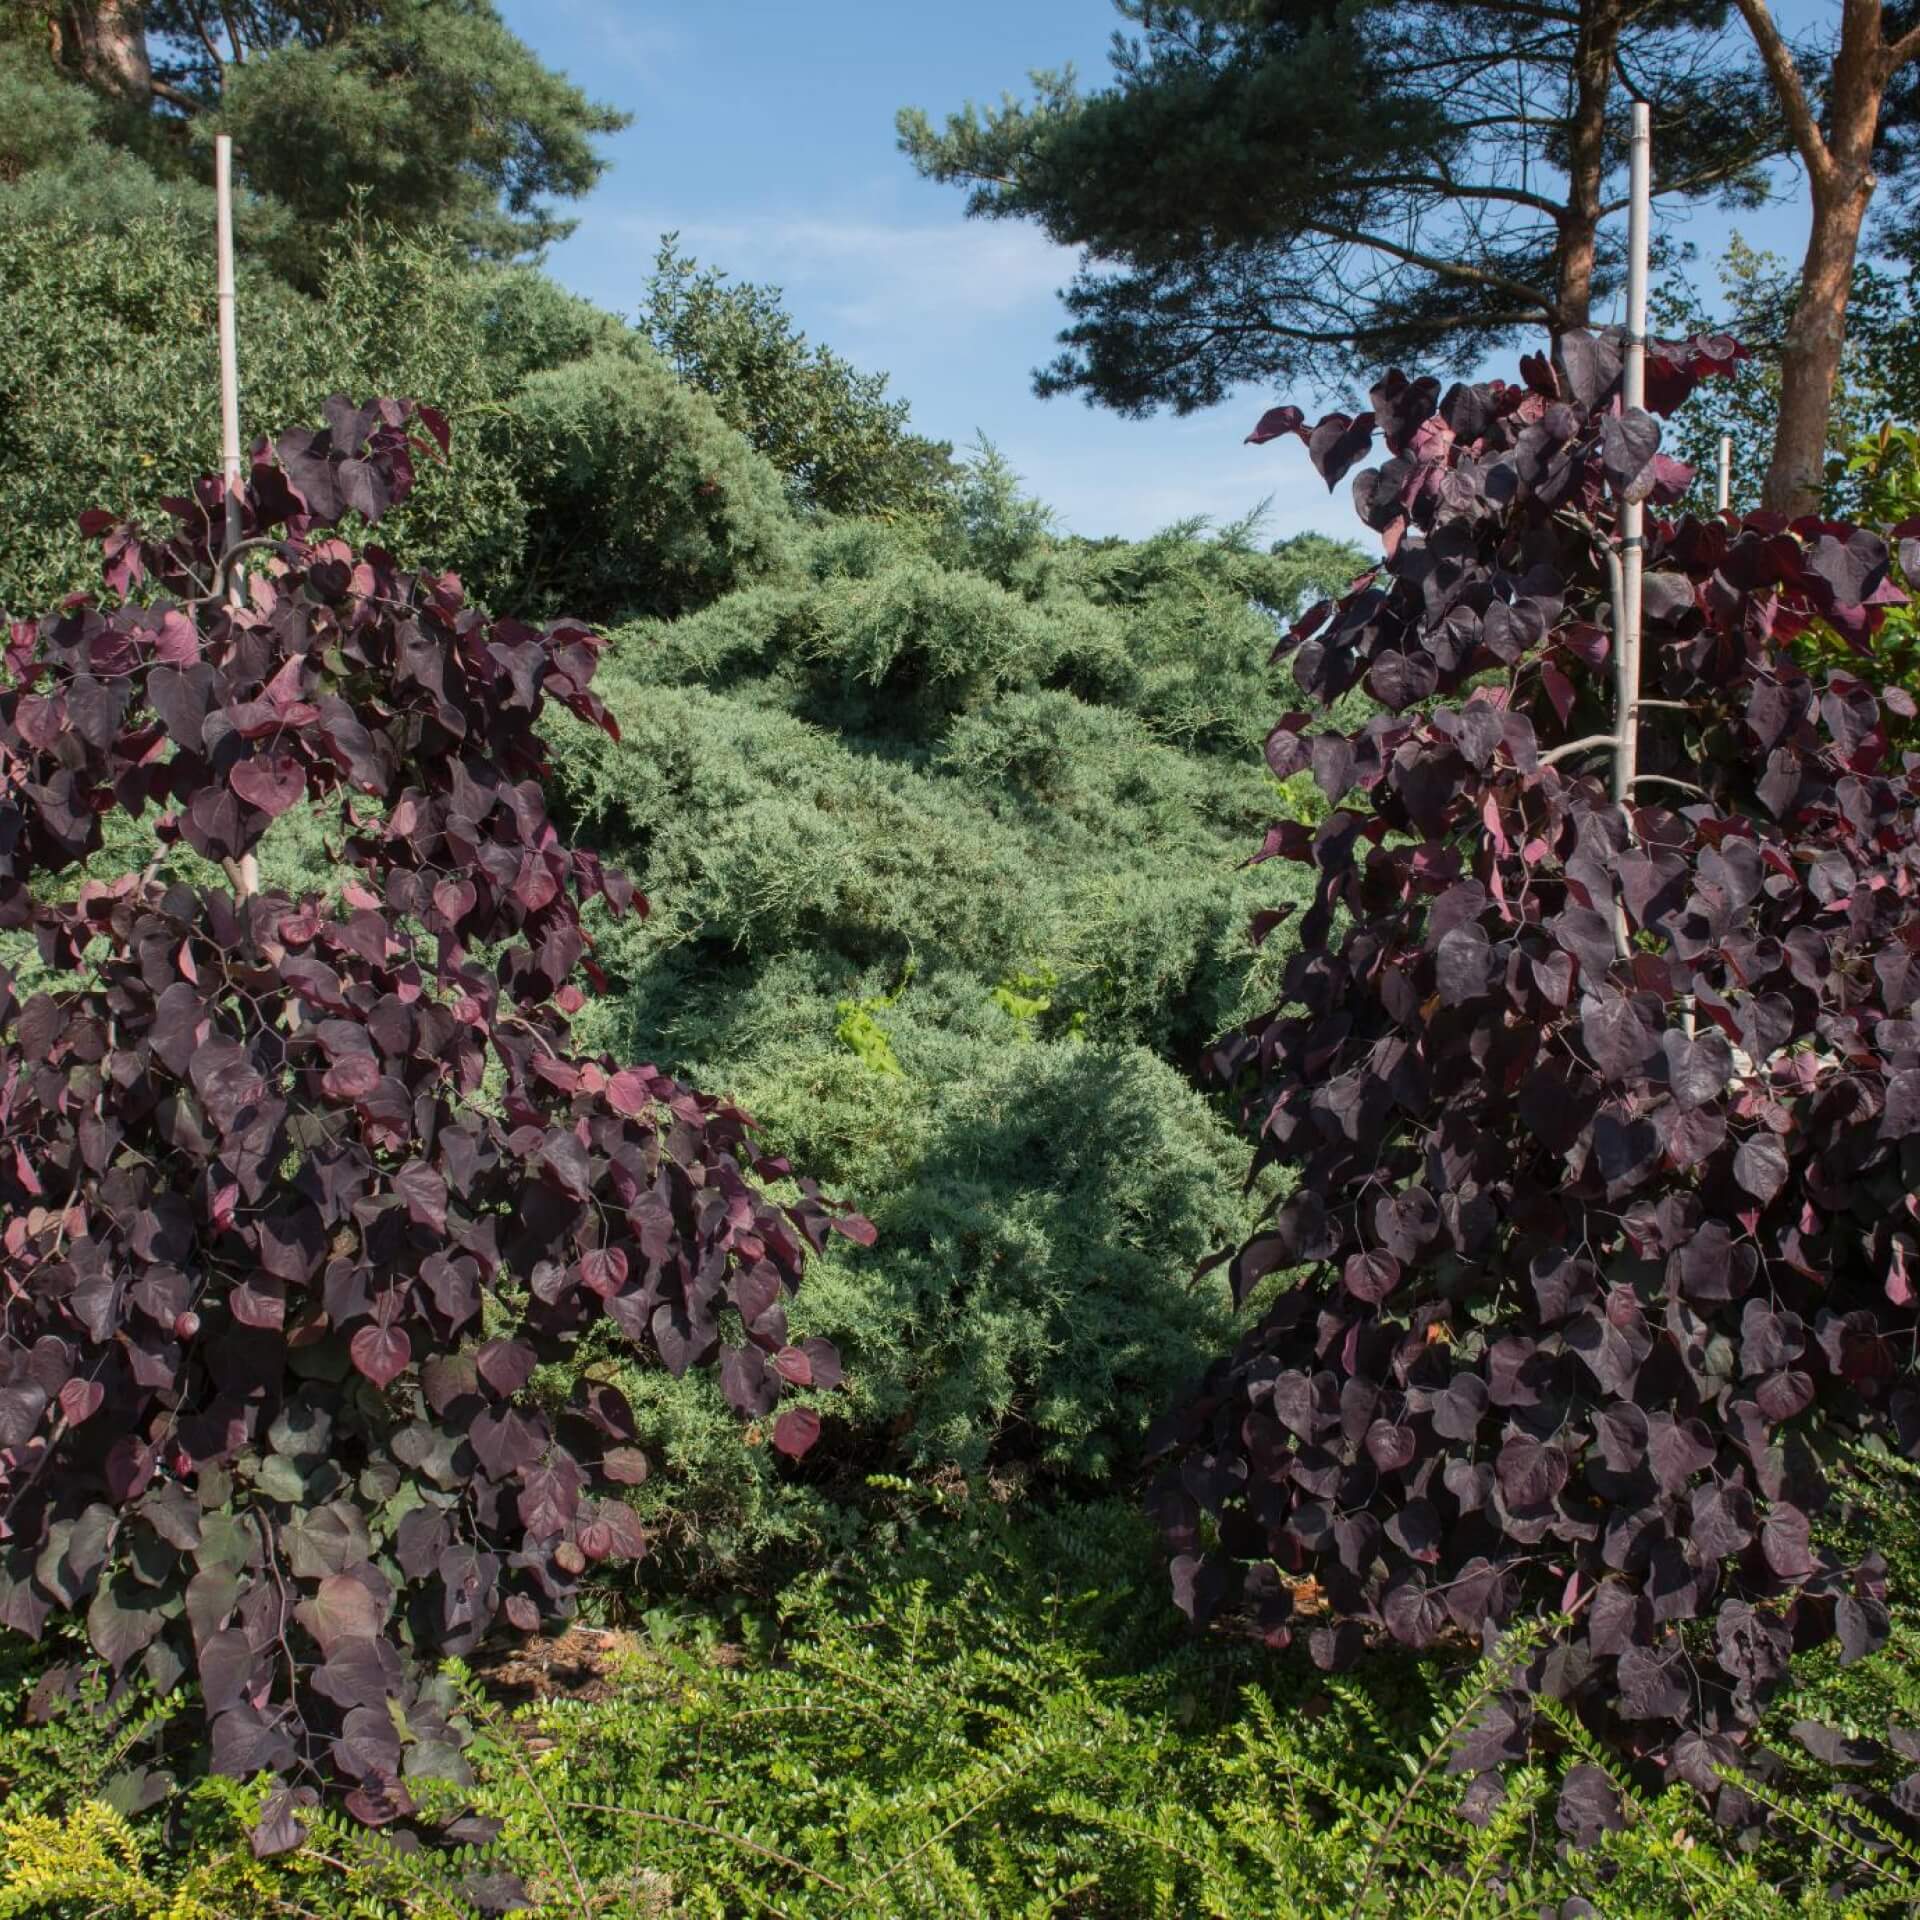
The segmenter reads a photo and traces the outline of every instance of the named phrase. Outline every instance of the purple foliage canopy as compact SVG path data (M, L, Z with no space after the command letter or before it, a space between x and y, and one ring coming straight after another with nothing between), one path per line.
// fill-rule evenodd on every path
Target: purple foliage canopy
M159 536L92 514L117 605L77 595L37 624L13 627L0 706L0 926L34 934L53 983L31 993L0 976L0 1623L37 1636L56 1609L82 1609L98 1654L163 1686L197 1674L219 1770L345 1780L358 1816L378 1823L410 1812L409 1776L461 1770L449 1696L427 1676L434 1656L473 1648L500 1617L522 1632L567 1609L592 1565L642 1556L648 1542L621 1490L646 1477L629 1403L591 1369L555 1368L599 1322L676 1372L717 1363L727 1398L797 1459L820 1431L811 1409L777 1410L786 1389L837 1385L841 1366L825 1341L789 1339L783 1301L830 1227L865 1241L872 1229L801 1182L797 1201L776 1207L755 1183L790 1170L755 1153L748 1116L653 1069L575 1053L567 1026L594 971L582 908L645 911L624 876L561 841L543 802L540 715L549 700L614 733L591 685L602 640L574 622L536 630L467 605L456 578L412 573L336 532L349 508L371 523L409 491L422 428L445 450L445 423L412 402L333 403L324 426L259 444L245 489L243 533L258 549L243 606L218 592L219 481L203 480ZM59 886L100 845L106 816L158 809L158 833L236 871L275 817L306 800L340 803L340 898L159 885L149 874ZM294 1843L284 1795L256 1843Z
M1290 1171L1286 1195L1230 1264L1238 1298L1282 1270L1298 1277L1162 1428L1156 1510L1173 1552L1175 1596L1197 1621L1229 1605L1336 1669L1373 1644L1486 1638L1518 1615L1573 1617L1460 1749L1459 1767L1491 1772L1525 1753L1538 1694L1559 1696L1617 1744L1716 1794L1795 1651L1838 1636L1848 1660L1885 1639L1884 1568L1842 1562L1813 1531L1829 1492L1818 1455L1834 1434L1872 1429L1920 1457L1920 1398L1913 1390L1920 1227L1920 759L1892 753L1883 716L1914 714L1913 698L1861 669L1808 678L1790 643L1821 622L1868 660L1886 606L1903 601L1888 538L1857 526L1773 516L1661 519L1691 476L1660 452L1657 420L1620 404L1618 339L1574 333L1509 385L1386 378L1358 416L1269 412L1251 438L1300 437L1331 486L1383 442L1386 463L1357 474L1353 498L1387 557L1339 601L1310 611L1283 644L1302 692L1321 707L1363 685L1383 708L1349 733L1288 713L1266 747L1276 776L1310 770L1335 810L1321 825L1276 824L1257 858L1302 862L1318 879L1277 1010L1225 1044L1216 1064L1242 1094L1261 1163ZM1623 806L1607 786L1612 714L1608 551L1623 499L1649 501L1639 781ZM1662 414L1741 350L1706 337L1651 350L1647 393ZM1892 530L1902 570L1920 579L1920 525Z

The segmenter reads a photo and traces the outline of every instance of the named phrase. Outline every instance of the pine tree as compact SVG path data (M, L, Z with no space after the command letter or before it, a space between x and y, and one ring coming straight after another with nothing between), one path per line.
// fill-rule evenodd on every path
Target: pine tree
M1578 328L1620 281L1618 227L1629 96L1655 100L1656 190L1669 199L1750 200L1785 136L1775 101L1739 36L1719 36L1731 10L1720 0L1358 0L1115 0L1140 36L1115 35L1111 84L1082 93L1071 74L1037 75L1034 99L953 115L938 133L918 110L900 116L902 146L925 176L969 185L971 214L1030 219L1087 259L1066 297L1065 351L1036 377L1041 393L1072 391L1128 414L1211 405L1245 381L1327 379L1405 359L1460 370L1516 331Z
M213 134L232 134L242 180L259 202L251 221L256 233L289 233L300 223L335 221L368 191L381 217L398 227L453 226L482 257L508 260L537 250L571 230L549 203L590 191L605 167L594 140L625 125L629 117L595 101L543 63L507 27L491 0L136 0L7 0L1 32L38 65L41 79L77 85L98 102L96 137L107 148L129 151L164 181L191 182L209 177Z

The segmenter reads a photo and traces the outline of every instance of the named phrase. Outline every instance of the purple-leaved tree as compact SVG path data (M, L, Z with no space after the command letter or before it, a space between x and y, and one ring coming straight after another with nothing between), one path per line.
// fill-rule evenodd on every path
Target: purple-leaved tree
M0 975L0 1622L37 1635L56 1609L81 1609L99 1655L164 1687L197 1677L219 1770L287 1777L256 1844L292 1845L294 1795L339 1778L362 1820L406 1815L409 1776L461 1770L450 1699L430 1677L433 1656L473 1648L499 1619L524 1632L567 1610L590 1567L643 1554L647 1540L620 1492L646 1475L630 1408L615 1387L565 1363L600 1321L675 1371L717 1363L727 1398L797 1458L820 1430L814 1410L776 1407L785 1388L837 1385L840 1362L824 1341L790 1341L782 1301L830 1227L864 1241L872 1229L801 1182L794 1202L775 1206L755 1182L789 1173L755 1151L747 1116L656 1071L574 1052L567 1025L594 973L581 909L645 910L624 877L559 839L542 799L544 703L614 730L590 687L602 641L567 621L538 631L468 606L454 577L412 573L336 532L349 508L371 523L409 490L420 427L445 446L445 423L413 403L332 401L324 425L256 448L244 497L249 589L237 607L222 592L220 482L205 479L162 535L90 516L105 545L109 606L82 595L12 634L0 698L0 926L35 935L49 982L31 993ZM246 859L275 816L337 797L343 884L337 899L245 890ZM236 890L161 886L148 874L62 886L116 813L154 809L158 830L241 876Z
M1288 1193L1230 1265L1237 1295L1290 1272L1259 1325L1161 1428L1157 1512L1173 1551L1176 1598L1198 1620L1228 1605L1337 1668L1375 1644L1486 1638L1520 1615L1572 1617L1460 1746L1455 1765L1491 1777L1546 1732L1531 1703L1554 1694L1618 1747L1742 1811L1717 1770L1740 1765L1792 1652L1837 1636L1849 1660L1886 1635L1882 1566L1844 1563L1816 1537L1831 1443L1869 1427L1920 1456L1920 1399L1912 1390L1920 1229L1920 759L1890 751L1882 714L1914 715L1912 696L1871 673L1874 629L1920 568L1920 525L1878 531L1774 515L1662 519L1690 476L1660 452L1657 420L1621 404L1617 337L1571 333L1517 383L1452 387L1390 375L1358 416L1270 412L1252 437L1300 436L1331 486L1383 440L1388 460L1356 478L1355 503L1387 557L1339 602L1314 609L1283 644L1302 694L1322 707L1363 685L1381 709L1350 733L1286 714L1267 743L1277 776L1310 768L1334 810L1322 825L1277 824L1258 857L1300 861L1318 876L1277 1010L1225 1044L1217 1064L1242 1097L1261 1163L1289 1170ZM1611 672L1619 504L1649 502L1641 682L1623 712ZM1664 415L1740 349L1704 338L1650 350L1648 401ZM1818 622L1851 644L1860 668L1808 677L1791 643ZM1585 1835L1615 1817L1604 1775L1572 1775L1562 1824ZM1628 739L1624 800L1611 780Z

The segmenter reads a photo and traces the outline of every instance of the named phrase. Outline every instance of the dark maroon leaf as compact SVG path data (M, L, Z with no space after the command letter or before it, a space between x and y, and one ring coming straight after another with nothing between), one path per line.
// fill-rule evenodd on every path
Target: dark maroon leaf
M537 1542L552 1539L566 1531L578 1509L578 1473L564 1460L552 1466L530 1467L522 1473L517 1505L520 1519L530 1539Z
M1609 1081L1628 1081L1646 1073L1660 1043L1635 1001L1620 995L1593 996L1583 1003L1580 1025L1581 1036L1595 1064Z
M779 1416L774 1428L773 1443L778 1450L796 1461L809 1451L818 1440L821 1432L820 1416L810 1408L795 1408Z
M1812 1375L1797 1369L1780 1369L1767 1375L1755 1385L1754 1397L1760 1412L1770 1421L1779 1422L1791 1419L1811 1405L1817 1393Z
M1455 1374L1449 1387L1433 1399L1432 1418L1436 1432L1445 1438L1464 1441L1471 1441L1478 1433L1480 1421L1488 1410L1490 1398L1486 1382L1475 1374Z
M1625 1719L1642 1721L1670 1719L1685 1712L1690 1694L1687 1656L1680 1648L1662 1654L1648 1647L1630 1646L1619 1658L1616 1677L1620 1713Z
M745 1417L763 1416L771 1412L779 1397L780 1381L771 1374L760 1351L750 1345L728 1348L721 1362L720 1376L723 1393L735 1412Z
M1371 444L1375 424L1372 413L1362 413L1352 417L1336 413L1324 417L1307 437L1310 458L1331 491L1366 454Z
M1890 1616L1885 1603L1877 1599L1843 1595L1836 1605L1836 1632L1840 1643L1842 1664L1849 1664L1885 1646L1890 1634Z
M475 1373L495 1393L507 1398L516 1393L529 1381L538 1359L531 1346L524 1341L495 1339L481 1346L474 1358Z
M1521 1436L1507 1441L1495 1461L1496 1476L1505 1499L1515 1508L1535 1507L1552 1498L1566 1482L1568 1471L1566 1455L1559 1449Z
M1767 1512L1761 1525L1761 1544L1766 1563L1777 1577L1787 1580L1804 1579L1813 1572L1814 1563L1810 1542L1810 1527L1806 1513L1788 1505L1779 1505Z
M1768 1134L1755 1134L1743 1143L1734 1156L1733 1171L1741 1187L1763 1205L1768 1204L1785 1186L1789 1175L1785 1151L1777 1139Z
M1870 1767L1879 1764L1884 1752L1876 1741L1848 1736L1826 1724L1809 1720L1795 1722L1791 1730L1795 1739L1815 1758L1832 1767L1849 1769Z
M1382 1600L1382 1615L1393 1638L1403 1645L1417 1649L1428 1647L1447 1627L1449 1616L1444 1601L1428 1589L1424 1581L1415 1576L1400 1580L1388 1589Z
M1657 1481L1663 1491L1674 1492L1684 1487L1691 1478L1711 1465L1715 1457L1711 1436L1701 1420L1680 1421L1665 1413L1657 1413L1649 1418L1648 1460Z
M411 1357L410 1343L405 1332L400 1328L371 1325L361 1328L352 1338L350 1349L354 1366L379 1388L386 1388L404 1371Z
M1734 1073L1731 1049L1725 1037L1713 1029L1691 1036L1678 1029L1669 1029L1660 1036L1667 1063L1668 1084L1674 1101L1683 1108L1696 1108L1719 1096Z
M256 1859L267 1859L294 1851L306 1842L306 1829L297 1816L317 1803L318 1796L312 1788L289 1789L283 1787L271 1792L262 1806L259 1818L248 1834L250 1848Z
M1820 533L1813 539L1806 556L1806 571L1826 585L1833 602L1857 607L1868 601L1886 578L1890 557L1885 541L1867 529L1851 528Z
M405 1204L410 1220L438 1234L445 1234L447 1227L447 1186L440 1175L422 1161L409 1161L393 1178L393 1190Z
M1485 934L1478 927L1455 927L1441 939L1436 962L1436 979L1442 1001L1450 1007L1459 1007L1478 998L1487 991L1494 974L1494 955Z
M1392 1255L1379 1248L1367 1253L1356 1253L1347 1260L1344 1272L1345 1286L1354 1296L1370 1304L1385 1300L1399 1282L1400 1264Z
M843 1366L838 1352L830 1342L818 1337L808 1337L799 1342L800 1349L807 1355L812 1371L812 1384L818 1389L832 1389L841 1385L844 1377Z
M546 1423L538 1418L510 1408L478 1414L468 1431L468 1440L484 1471L495 1481L504 1481L542 1457L547 1445Z
M1659 447L1660 433L1656 420L1639 408L1629 408L1605 416L1602 423L1602 465L1609 483L1626 500L1644 499L1651 490L1650 468Z
M1279 406L1266 411L1246 438L1246 444L1260 445L1287 434L1300 434L1304 426L1304 417L1299 408L1291 406Z
M1610 1777L1599 1767L1585 1761L1572 1767L1562 1779L1556 1807L1556 1824L1578 1849L1592 1846L1604 1832L1623 1830L1627 1823L1622 1797Z
M268 756L258 756L239 763L229 777L233 791L242 800L273 818L291 809L306 794L306 777L300 762L291 754L281 753Z
M1704 1558L1714 1561L1745 1550L1754 1537L1754 1511L1752 1497L1741 1487L1708 1484L1696 1487L1691 1494L1689 1539Z
M859 1213L841 1209L831 1213L829 1224L834 1232L862 1247L870 1247L876 1244L878 1236L877 1229L871 1221Z
M1170 1568L1174 1604L1197 1626L1205 1624L1216 1612L1225 1594L1224 1569L1210 1556L1183 1555L1175 1557Z

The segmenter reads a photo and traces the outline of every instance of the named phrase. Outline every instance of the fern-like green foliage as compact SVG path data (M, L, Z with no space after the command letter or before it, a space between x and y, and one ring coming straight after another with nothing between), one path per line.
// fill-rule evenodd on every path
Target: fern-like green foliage
M537 1920L671 1920L783 1914L793 1920L1246 1920L1455 1920L1603 1914L1610 1920L1823 1920L1911 1912L1920 1892L1914 1833L1870 1812L1818 1769L1799 1765L1756 1791L1770 1817L1738 1846L1720 1834L1690 1791L1639 1779L1565 1714L1489 1804L1450 1766L1459 1741L1511 1673L1553 1633L1543 1621L1475 1657L1395 1662L1336 1679L1243 1644L1178 1644L1159 1589L1126 1577L1145 1557L1144 1523L1114 1502L1038 1516L958 1483L938 1495L898 1478L872 1490L899 1526L884 1582L813 1576L786 1594L755 1651L676 1632L665 1618L615 1658L606 1696L503 1709L475 1670L452 1670L476 1728L471 1785L415 1781L431 1846L405 1847L321 1808L304 1811L305 1843L260 1862L243 1842L264 1788L203 1779L125 1812L101 1798L101 1769L130 1757L97 1695L0 1735L0 1774L16 1783L0 1816L0 1916L248 1920L273 1914L473 1920L514 1907ZM1560 1785L1572 1768L1601 1768L1617 1798L1618 1817L1596 1846L1576 1851L1555 1823ZM1887 1660L1910 1664L1920 1639L1903 1620ZM1833 1702L1800 1689L1790 1710L1818 1714Z

